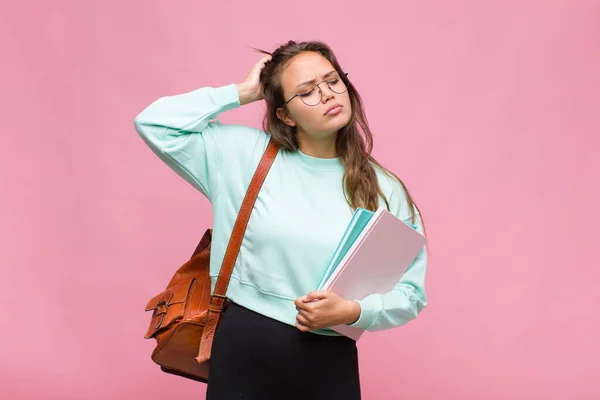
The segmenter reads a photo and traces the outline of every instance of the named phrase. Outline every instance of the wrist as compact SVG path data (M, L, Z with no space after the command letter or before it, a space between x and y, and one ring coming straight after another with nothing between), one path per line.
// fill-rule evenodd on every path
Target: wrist
M361 307L359 303L357 301L349 300L348 303L348 315L346 321L346 325L350 325L356 322L357 322L360 317L361 313Z
M238 90L239 98L240 105L242 105L250 103L255 100L252 97L252 93L245 82L237 84L236 85Z

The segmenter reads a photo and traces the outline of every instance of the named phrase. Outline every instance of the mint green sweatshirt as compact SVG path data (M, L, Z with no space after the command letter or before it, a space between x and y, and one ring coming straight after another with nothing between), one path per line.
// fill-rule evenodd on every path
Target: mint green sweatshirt
M297 311L293 301L315 289L353 213L345 198L342 180L344 168L340 158L325 159L308 156L299 151L291 152L280 150L257 198L226 294L232 301L273 319L295 326ZM252 177L271 137L262 130L240 125L222 123L215 118L221 113L240 106L237 85L231 84L217 88L205 87L184 94L162 97L151 104L134 119L135 126L144 141L161 160L210 200L213 210L213 238L211 251L210 272L214 287L236 217ZM390 293L370 295L357 300L361 307L360 318L352 325L370 331L382 330L400 326L415 318L427 303L424 285L426 265L426 253L424 248ZM379 183L389 202L391 213L409 224L411 217L402 185L376 168ZM313 333L339 335L327 328ZM423 231L417 215L417 231ZM386 206L382 198L379 205Z

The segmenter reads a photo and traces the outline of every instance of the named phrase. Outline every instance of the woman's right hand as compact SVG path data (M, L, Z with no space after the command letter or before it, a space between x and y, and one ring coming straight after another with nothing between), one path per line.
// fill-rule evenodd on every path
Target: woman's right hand
M263 94L262 87L260 83L260 74L267 62L271 61L272 55L265 55L253 66L245 81L237 85L239 95L240 105L246 104L263 99Z

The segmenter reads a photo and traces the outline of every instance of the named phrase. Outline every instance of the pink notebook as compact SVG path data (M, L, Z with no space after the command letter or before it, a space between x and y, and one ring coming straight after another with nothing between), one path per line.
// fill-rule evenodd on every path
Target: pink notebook
M360 300L371 294L384 294L391 291L426 243L427 239L413 228L392 214L383 207L379 207L347 253L324 285L323 290L330 290L347 299ZM356 340L365 332L361 329L345 325L337 325L329 328Z

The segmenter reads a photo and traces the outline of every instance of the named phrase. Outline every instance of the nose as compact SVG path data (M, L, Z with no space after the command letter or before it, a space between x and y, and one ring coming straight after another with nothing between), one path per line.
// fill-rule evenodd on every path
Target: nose
M326 83L325 81L318 86L321 92L321 101L322 103L326 103L330 98L334 97L335 94Z

